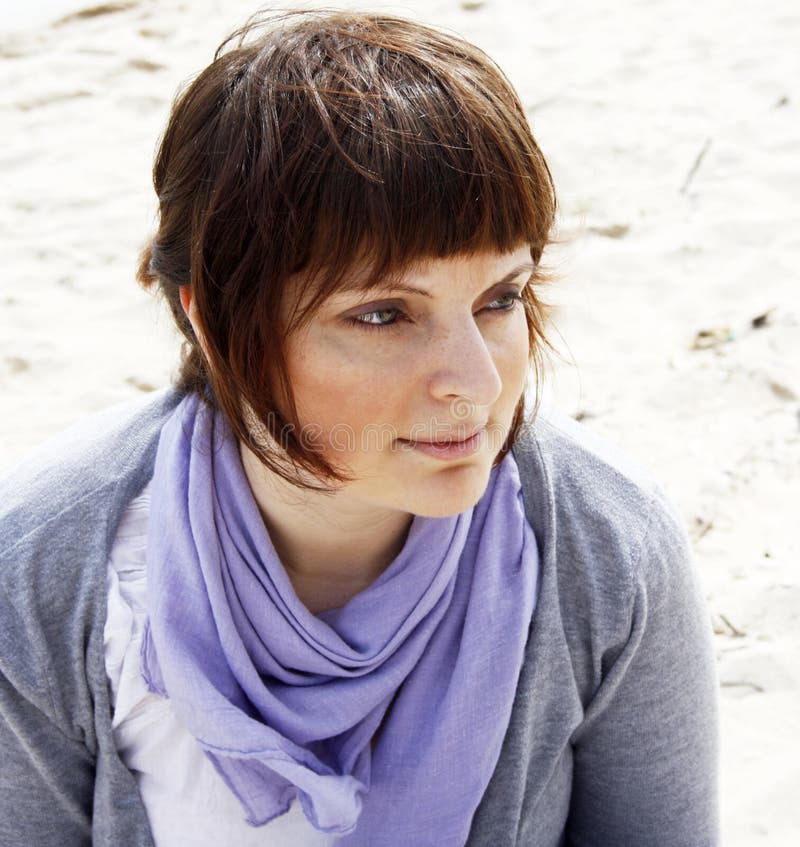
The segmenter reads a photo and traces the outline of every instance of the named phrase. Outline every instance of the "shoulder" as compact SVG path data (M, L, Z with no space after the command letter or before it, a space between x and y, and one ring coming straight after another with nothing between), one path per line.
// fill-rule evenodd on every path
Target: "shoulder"
M98 493L105 491L124 496L128 486L141 488L147 481L161 428L180 398L175 391L165 390L120 405L88 417L46 442L29 455L13 465L0 476L0 557L24 542L27 536L42 526L66 517L73 510L80 510L80 503Z
M648 500L660 489L651 473L620 449L585 426L561 413L549 412L538 416L532 424L524 428L514 449L515 456L534 465L548 487L559 495L559 505L599 510L606 513L610 510L624 509L630 518L631 507L635 512L643 500Z
M538 416L533 424L523 429L514 448L514 455L519 467L526 504L526 511L536 530L562 532L558 544L582 545L590 543L598 551L598 541L610 541L634 551L650 529L668 524L682 524L674 508L651 473L618 448L567 416L552 412Z
M85 419L48 442L4 473L0 481L0 670L9 682L48 714L67 715L80 699L88 696L82 685L69 690L61 703L52 682L57 669L79 669L102 649L102 623L105 612L105 563L118 524L129 501L139 493L151 477L160 430L181 397L174 391L161 391Z
M683 521L652 475L620 450L564 415L547 413L522 432L513 450L519 468L526 514L536 536L542 563L541 601L553 604L552 624L565 633L575 662L586 660L595 670L585 669L596 686L597 657L625 642L641 609L686 594L695 594L697 589Z

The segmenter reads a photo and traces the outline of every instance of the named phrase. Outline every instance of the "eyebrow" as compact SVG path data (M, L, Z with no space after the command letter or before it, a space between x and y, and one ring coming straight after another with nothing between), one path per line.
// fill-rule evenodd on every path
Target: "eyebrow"
M385 292L394 291L399 291L423 296L432 300L433 296L429 291L411 286L401 282L391 282L384 286L378 286L377 289ZM526 262L516 267L499 280L491 285L490 288L508 283L523 273L527 271L533 272L537 266L532 262Z

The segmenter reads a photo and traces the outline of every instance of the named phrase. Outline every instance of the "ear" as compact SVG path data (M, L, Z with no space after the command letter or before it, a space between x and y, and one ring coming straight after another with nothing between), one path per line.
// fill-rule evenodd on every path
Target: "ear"
M181 304L187 316L191 318L190 312L192 301L192 294L190 284L179 286L179 296Z
M208 358L205 344L205 340L200 328L197 316L195 302L192 296L191 286L187 284L179 287L179 298L184 311L193 329L196 338L204 355Z

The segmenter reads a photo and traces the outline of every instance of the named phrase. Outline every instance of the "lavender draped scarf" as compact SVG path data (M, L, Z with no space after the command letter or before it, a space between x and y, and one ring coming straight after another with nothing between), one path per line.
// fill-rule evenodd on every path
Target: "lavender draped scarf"
M509 719L536 595L538 564L535 540L524 515L517 467L510 454L492 473L486 493L473 509L449 518L414 518L404 548L376 582L340 609L313 616L298 600L271 544L242 467L237 443L221 416L193 395L184 399L161 432L153 481L147 555L149 619L142 651L144 676L151 690L170 698L174 709L242 805L248 822L260 826L286 811L296 796L310 822L319 830L343 835L340 844L388 847L464 845L473 815L494 770Z

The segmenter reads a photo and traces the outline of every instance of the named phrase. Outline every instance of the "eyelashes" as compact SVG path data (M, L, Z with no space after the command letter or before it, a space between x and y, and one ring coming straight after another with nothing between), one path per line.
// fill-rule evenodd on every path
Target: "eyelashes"
M386 307L351 316L346 319L349 324L367 331L377 331L386 330L397 327L401 322L410 321L409 317L398 307ZM505 292L497 297L479 311L502 315L513 311L522 300L522 292L516 289Z
M361 328L370 329L379 329L394 325L403 314L401 310L396 308L386 308L363 313L358 315L347 318L348 323ZM377 316L378 320L371 320Z

